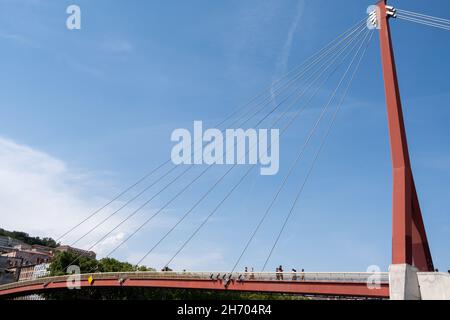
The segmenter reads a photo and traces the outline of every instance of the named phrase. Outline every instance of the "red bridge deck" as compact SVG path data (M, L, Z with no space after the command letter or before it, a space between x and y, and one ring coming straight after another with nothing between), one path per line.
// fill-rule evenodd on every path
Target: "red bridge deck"
M295 274L287 273L282 275L273 273L237 273L231 275L231 280L227 281L230 277L230 273L204 273L142 272L134 273L106 273L86 274L79 276L66 276L42 278L29 281L18 282L0 286L0 298L6 298L14 296L23 296L53 290L68 289L68 284L73 285L72 280L79 280L80 288L91 287L138 287L184 289L223 290L251 292L283 293L309 295L342 296L381 298L389 298L389 290L388 277L386 273L371 274L367 273L299 273ZM92 281L88 281L91 276Z

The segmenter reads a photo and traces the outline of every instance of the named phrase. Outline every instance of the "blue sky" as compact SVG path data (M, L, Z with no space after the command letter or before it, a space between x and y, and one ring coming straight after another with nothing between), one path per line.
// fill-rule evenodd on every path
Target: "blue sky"
M0 193L2 228L23 230L38 235L56 237L146 172L169 158L172 145L170 134L176 128L191 128L195 119L212 126L269 85L272 81L299 64L363 17L369 4L362 1L295 0L193 1L102 1L0 0L0 51L2 55L2 70L0 74L0 172L3 181ZM375 33L361 69L293 216L269 264L269 270L282 263L284 267L319 271L363 271L373 264L386 271L390 261L391 213L391 169L378 39ZM448 123L450 90L448 81L450 48L446 31L394 20L392 30L413 167L432 252L437 268L450 269L449 239L450 233L450 156ZM255 171L174 262L174 267L201 270L229 270L294 158L306 135L315 114L311 112L286 134L281 143L281 166L278 176L264 178ZM218 167L115 253L115 257L136 262L187 209L227 168ZM239 266L261 267L308 165L304 160ZM237 169L144 263L160 268L243 173L246 167ZM160 197L95 250L103 254L126 236L182 186L176 186ZM399 0L391 3L400 8L446 18L450 17L450 2L444 1L411 2ZM82 9L82 30L68 31L65 26L67 6L74 3ZM78 245L85 248L131 211L130 207ZM94 220L66 239L69 243L91 226ZM197 168L181 182L186 183L203 168ZM96 217L98 222L109 213L111 209ZM330 81L326 93L334 88ZM145 201L145 195L134 206Z

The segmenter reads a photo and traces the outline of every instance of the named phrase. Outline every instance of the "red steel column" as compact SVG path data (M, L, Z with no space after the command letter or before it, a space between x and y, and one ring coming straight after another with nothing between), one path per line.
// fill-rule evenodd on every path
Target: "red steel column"
M384 82L385 88L388 120L393 170L393 189L392 264L414 264L414 251L418 253L417 266L420 270L428 270L433 266L423 225L418 201L414 184L409 155L401 102L396 69L386 5L386 0L382 0L378 4L380 11L380 41ZM418 225L413 222L413 218L418 223ZM413 251L413 237L415 248ZM424 260L424 254L428 256Z
M426 233L419 202L414 182L413 180L412 192L413 198L413 214L412 218L413 222L412 237L412 252L414 265L422 271L434 271L434 267Z
M380 40L383 72L385 88L390 139L393 170L393 223L392 246L392 264L402 264L406 263L412 265L412 213L411 174L406 135L404 126L403 115L392 46L389 23L385 1L379 1L380 15Z

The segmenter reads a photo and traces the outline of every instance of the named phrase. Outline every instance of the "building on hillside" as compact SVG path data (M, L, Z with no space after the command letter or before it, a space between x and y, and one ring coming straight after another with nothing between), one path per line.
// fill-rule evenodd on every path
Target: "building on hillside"
M24 281L31 280L33 279L34 265L29 265L31 266L27 266L19 267L19 276L18 281Z
M9 252L14 251L14 249L10 247L6 246L0 246L0 254L6 253Z
M39 278L44 277L49 275L49 268L50 264L49 263L45 263L43 264L34 265L26 266L20 268L19 281L23 281L32 280Z
M6 257L0 256L0 272L1 272L5 271L8 267L8 258Z
M0 256L7 257L9 260L9 269L14 268L41 264L50 262L54 254L41 252L33 250L22 250L16 249L10 252L4 253Z
M0 236L0 252L6 252L11 251L11 249L15 247L23 244L24 246L24 243L20 241L10 237L4 236Z
M64 246L60 246L55 249L56 252L68 252L73 253L77 255L86 257L94 259L96 258L96 253L92 251L89 251L77 248L72 247L67 245L62 245Z
M38 252L46 254L49 254L53 256L55 249L53 248L41 245L32 245L31 248L32 251Z
M20 244L15 245L14 244L13 249L21 251L30 251L32 250L32 246L28 244L24 243L20 243Z
M33 276L36 278L40 278L48 276L50 273L50 269L49 271L50 265L50 263L46 263L44 264L36 265L34 269Z
M0 236L0 247L10 247L10 239L12 238L4 236Z
M0 285L9 283L14 282L16 281L17 277L14 271L11 271L8 269L9 265L9 259L6 257L0 256Z

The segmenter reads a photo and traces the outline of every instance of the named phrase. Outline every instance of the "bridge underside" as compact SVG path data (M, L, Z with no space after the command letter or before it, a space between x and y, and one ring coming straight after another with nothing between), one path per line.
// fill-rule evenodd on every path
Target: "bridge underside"
M185 279L181 280L155 279L131 279L120 282L115 279L99 279L90 284L88 280L81 280L80 285L81 288L106 288L123 287L146 288L186 289L201 290L210 290L250 292L282 293L289 294L328 296L361 297L376 298L389 298L389 284L381 284L379 288L374 289L370 289L366 283L324 282L304 282L276 281L231 281L226 288L222 280L191 280ZM67 289L67 284L64 280L60 282L56 282L33 284L5 289L0 291L0 298L4 298L48 292L63 289Z

